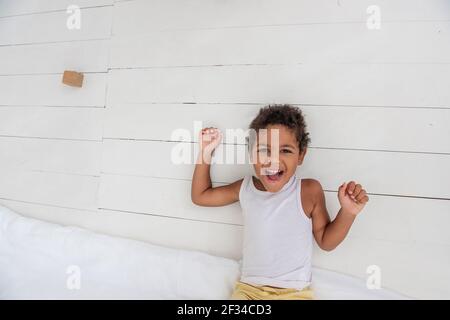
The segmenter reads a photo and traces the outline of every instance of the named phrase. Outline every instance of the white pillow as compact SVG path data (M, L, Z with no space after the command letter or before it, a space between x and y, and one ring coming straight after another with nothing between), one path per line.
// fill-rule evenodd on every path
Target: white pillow
M229 299L235 282L239 277L239 265L237 261L194 251L172 249L143 242L104 235L75 227L67 227L21 216L5 207L0 206L0 299Z

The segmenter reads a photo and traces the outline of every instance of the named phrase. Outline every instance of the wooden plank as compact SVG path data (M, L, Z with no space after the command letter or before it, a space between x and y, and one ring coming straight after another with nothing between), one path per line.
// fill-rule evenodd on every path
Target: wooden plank
M0 105L5 106L25 105L32 106L92 106L103 107L105 104L106 74L85 74L83 88L75 88L62 84L62 71L61 74L43 75L16 75L0 76Z
M80 209L91 210L97 208L96 200L99 178L94 176L75 175L67 174L43 172L8 171L7 169L2 169L0 173L1 178L0 185L0 198L8 200L17 200Z
M68 6L72 5L76 5L81 8L97 6L112 5L114 2L114 0L79 0L75 1L71 0L60 0L56 1L52 0L2 0L0 3L0 17L16 15L32 14L41 12L61 10L66 10Z
M145 213L205 221L235 224L242 224L241 210L238 204L234 204L227 206L216 208L212 211L211 208L201 207L196 205L191 202L190 189L190 181L152 178L129 176L125 176L106 174L102 174L99 195L99 208L103 209L129 211L139 213Z
M103 219L98 222L98 229L102 228L110 234L115 234L140 240L167 247L191 250L198 250L212 255L224 257L232 259L239 259L242 254L242 226L196 221L151 215L131 214L106 210L99 210L99 214Z
M7 17L0 19L0 45L6 45L36 43L96 39L105 39L110 37L112 9L111 7L100 7L96 8L80 9L81 17L81 25L80 29L71 29L67 28L67 20L70 15L65 11L61 11L38 14Z
M364 210L358 216L353 225L350 232L350 236L372 240L388 241L411 244L415 243L425 245L450 245L450 235L444 231L444 227L450 222L450 200L444 200L413 198L391 197L386 196L370 195L370 199ZM340 208L336 192L326 192L326 205L331 218L334 219ZM430 213L430 208L434 209Z
M110 73L107 102L109 106L127 103L184 103L188 102L205 103L285 103L321 105L384 106L399 106L418 107L441 106L448 107L450 103L450 92L447 85L450 81L450 65L423 64L411 66L406 64L326 64L310 65L280 66L271 65L259 66L235 66L118 70L114 70Z
M148 242L152 244L173 248L189 250L198 250L210 254L235 259L240 258L242 242L242 226L196 221L149 215L135 214L105 210L98 210L94 211L70 209L51 206L0 199L0 204L9 208L25 216L63 225L75 226L110 235Z
M17 74L57 73L61 73L65 70L76 70L82 72L106 72L108 67L107 64L108 58L109 42L106 40L95 40L91 41L69 42L37 44L22 46L4 46L0 47L0 75Z
M102 128L101 124L103 108L64 108L42 107L0 107L0 136L7 136L33 137L44 138L74 139L89 140L95 140L100 141L102 138Z
M297 175L301 177L318 179L326 190L337 190L338 186L345 181L353 180L360 181L368 192L375 194L386 194L421 197L445 198L450 199L450 171L445 169L450 166L450 156L433 154L360 151L356 150L318 149L310 148L303 163L297 170ZM194 169L194 163L197 158L198 146L190 143L147 141L118 141L104 140L102 167L103 172L161 178L191 180ZM246 174L252 174L253 170L246 155L246 147L229 145L227 150L222 144L216 151L212 168L212 180L218 183L230 183L241 178ZM234 159L228 154L231 160L227 162L227 152L240 156ZM240 165L237 159L243 159Z
M74 226L89 229L89 222L96 219L97 211L95 210L87 210L67 208L30 202L26 202L13 200L0 199L0 205L5 207L25 217L26 217L65 226Z
M450 113L448 109L392 108L316 106L299 106L304 114L313 147L366 149L373 150L386 150L422 152L450 153L450 145L447 138L450 134ZM250 123L263 105L221 104L149 104L147 105L121 105L106 108L105 115L104 137L133 139L197 141L196 128L212 126L217 127L223 131L225 143L233 143L238 142L225 130L247 130ZM185 139L175 132L180 129L186 130L187 135ZM399 131L399 123L403 124Z
M448 267L450 260L450 245L433 245L418 243L403 243L388 241L382 241L374 239L370 240L357 237L348 237L338 248L330 252L314 250L313 261L316 266L359 277L363 279L368 279L369 275L366 271L369 266L374 265L379 266L381 273L381 287L389 288L414 298L425 299L444 299L450 297L450 289L446 284L450 282L450 273ZM424 270L428 271L424 277Z
M0 167L5 170L26 171L46 171L87 175L100 175L101 142L87 141L77 141L59 140L20 138L0 137Z
M365 189L372 193L420 197L426 197L450 199L449 184L450 173L447 169L450 163L450 156L446 155L417 153L413 154L405 153L368 151L353 151L326 149L315 149L306 156L303 164L298 171L304 176L313 177L324 183L326 189L337 190L338 186L345 181L353 180L358 181L365 185ZM429 188L423 185L434 185Z
M333 1L323 0L315 1L313 6L309 0L290 0L284 1L282 6L277 0L254 0L242 2L238 0L226 1L219 1L197 0L180 2L176 0L138 0L116 3L114 13L114 34L141 34L155 30L234 27L301 24L321 23L366 22L370 15L366 12L369 6L374 5L373 1L349 0ZM381 22L396 21L446 20L450 18L449 3L445 0L396 0L382 0L374 3L380 7Z
M198 122L199 127L214 126L219 128L225 132L226 129L247 129L251 121L256 115L258 111L264 105L224 104L119 104L112 106L107 106L105 113L105 119L104 134L105 138L147 139L154 140L174 140L175 129L187 130L191 139L184 139L180 136L177 136L177 140L188 141L197 141L195 129ZM307 109L310 113L315 108L302 107L302 111ZM225 141L228 142L231 138L227 135L224 135ZM312 116L308 115L308 121Z
M385 23L379 31L368 30L365 24L339 24L287 26L273 26L254 28L211 29L155 32L142 36L120 36L112 38L111 67L116 68L144 67L187 66L241 64L286 64L311 63L450 63L450 43L442 35L450 32L450 22L418 22L413 24L397 23Z
M103 144L102 163L102 171L110 174L141 176L157 178L178 179L190 181L194 170L194 163L197 159L198 147L190 143L165 142L153 141L136 141L104 140ZM213 181L219 183L228 183L237 180L250 173L252 169L248 162L239 164L236 161L226 165L226 156L223 156L225 149L223 146L215 151L214 161L223 160L221 164L213 164L211 171ZM230 145L228 151L241 154L245 153L246 147ZM242 155L243 160L246 160L244 155Z

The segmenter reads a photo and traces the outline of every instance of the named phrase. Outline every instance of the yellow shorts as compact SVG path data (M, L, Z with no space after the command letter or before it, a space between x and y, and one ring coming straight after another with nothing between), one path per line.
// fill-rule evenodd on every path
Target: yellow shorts
M310 300L314 299L313 291L309 286L301 290L290 288L282 288L270 286L263 285L259 286L249 284L239 281L237 281L235 285L234 291L229 299L234 300Z

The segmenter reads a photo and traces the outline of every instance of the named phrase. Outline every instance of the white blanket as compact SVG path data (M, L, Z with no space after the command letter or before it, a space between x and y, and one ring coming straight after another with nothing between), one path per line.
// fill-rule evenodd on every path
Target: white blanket
M22 216L0 205L0 299L228 299L239 276L239 263L234 260L214 256L199 252L162 247L143 242L105 235L75 227L66 227ZM364 281L336 273L315 268L313 272L314 291L318 299L399 299L404 297L385 290L367 290Z

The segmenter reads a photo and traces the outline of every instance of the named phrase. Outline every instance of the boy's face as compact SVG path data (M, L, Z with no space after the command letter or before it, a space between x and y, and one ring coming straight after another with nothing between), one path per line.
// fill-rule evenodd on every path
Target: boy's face
M259 130L257 137L257 142L254 147L253 155L257 157L253 160L255 172L258 178L261 182L266 190L270 192L277 192L283 187L296 172L297 166L301 164L306 153L306 149L300 153L297 139L293 131L287 127L282 125L270 125L264 130Z

